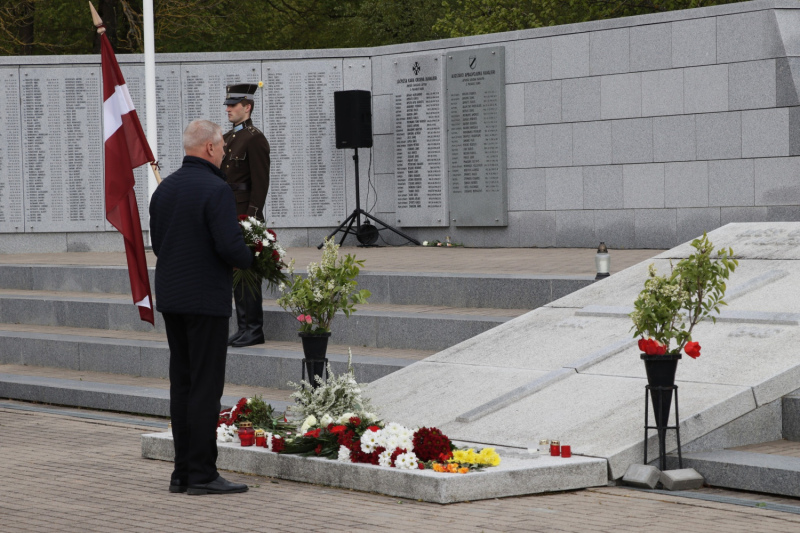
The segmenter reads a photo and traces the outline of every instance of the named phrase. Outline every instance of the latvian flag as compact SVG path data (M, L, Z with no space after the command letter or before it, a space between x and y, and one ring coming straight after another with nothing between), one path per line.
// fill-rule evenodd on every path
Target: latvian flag
M134 178L133 169L154 160L111 45L106 35L101 34L101 42L105 160L105 190L106 218L124 237L133 300L138 307L141 319L154 325L154 316L139 213L134 191Z

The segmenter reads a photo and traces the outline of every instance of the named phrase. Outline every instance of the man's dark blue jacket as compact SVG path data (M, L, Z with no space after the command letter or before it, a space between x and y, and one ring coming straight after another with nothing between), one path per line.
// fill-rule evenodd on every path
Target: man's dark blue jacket
M193 156L185 156L181 168L162 181L152 196L149 209L152 246L157 259L155 286L157 310L162 313L193 314L225 317L232 315L232 267L248 268L253 260L253 256L243 239L237 220L234 196L221 171L209 161Z

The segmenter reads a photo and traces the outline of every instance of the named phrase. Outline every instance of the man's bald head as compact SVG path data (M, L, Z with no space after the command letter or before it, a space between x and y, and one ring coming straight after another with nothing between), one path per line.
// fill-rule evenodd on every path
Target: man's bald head
M195 120L188 125L183 134L183 143L185 155L199 157L213 163L215 166L220 167L224 153L224 146L222 130L220 126L208 120Z

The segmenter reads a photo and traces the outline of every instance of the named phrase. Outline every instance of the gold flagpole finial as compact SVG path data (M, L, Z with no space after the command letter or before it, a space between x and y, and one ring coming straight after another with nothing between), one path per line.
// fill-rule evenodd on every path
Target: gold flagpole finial
M89 2L91 12L94 26L97 28L97 33L102 35L106 30L102 20L91 2Z

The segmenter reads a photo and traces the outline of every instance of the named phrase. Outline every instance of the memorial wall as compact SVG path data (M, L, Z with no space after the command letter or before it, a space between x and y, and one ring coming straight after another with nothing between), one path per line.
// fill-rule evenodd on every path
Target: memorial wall
M713 7L492 35L364 49L158 55L156 69L158 155L165 177L182 164L181 130L194 118L210 118L229 128L222 103L227 83L263 81L252 118L268 137L272 152L271 184L265 212L287 246L315 246L356 207L352 151L335 149L333 92L352 88L372 91L374 148L360 153L360 206L421 241L446 238L471 246L596 247L599 240L618 248L668 248L731 221L800 220L800 144L795 133L800 127L800 32L798 3L787 0L760 0ZM104 220L102 127L99 56L0 58L0 253L48 249L122 249L121 239ZM143 69L140 56L119 56L139 117L145 121ZM144 228L147 224L148 174L139 168L136 187ZM389 244L403 243L395 234L381 234Z

